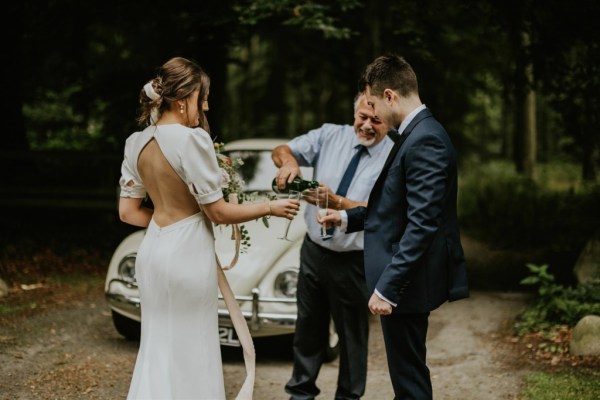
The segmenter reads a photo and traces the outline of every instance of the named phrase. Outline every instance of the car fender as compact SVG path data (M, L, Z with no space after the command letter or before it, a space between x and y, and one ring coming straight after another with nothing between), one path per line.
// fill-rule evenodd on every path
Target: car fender
M146 232L146 229L141 229L130 234L122 240L116 249L111 258L109 265L105 282L105 291L108 290L109 281L118 277L118 268L119 264L124 257L130 254L136 254Z

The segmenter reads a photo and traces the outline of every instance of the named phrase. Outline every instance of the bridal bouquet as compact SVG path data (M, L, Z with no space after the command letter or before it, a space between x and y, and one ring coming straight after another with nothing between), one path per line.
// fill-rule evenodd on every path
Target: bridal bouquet
M237 171L244 163L241 158L233 159L221 153L224 149L224 144L215 142L214 145L218 163L221 169L222 179L222 189L225 200L234 203L242 203L244 200L244 195L242 188L244 182Z
M241 178L240 174L237 172L244 163L241 158L233 159L221 153L226 145L215 142L214 147L217 158L218 164L221 170L222 180L221 187L225 201L240 205L246 199L242 189L244 182ZM250 245L250 238L247 230L243 225L239 225L239 231L241 251L245 253ZM235 240L235 226L231 238Z

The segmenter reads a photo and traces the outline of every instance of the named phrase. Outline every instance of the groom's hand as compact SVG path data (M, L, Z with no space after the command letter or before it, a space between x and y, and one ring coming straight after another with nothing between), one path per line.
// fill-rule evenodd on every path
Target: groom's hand
M373 315L390 315L392 311L392 305L382 299L374 293L369 300L368 305L369 309Z
M341 217L339 211L331 209L327 209L327 215L320 217L318 213L317 213L316 217L319 224L325 224L326 228L329 228L333 226L339 226L341 223Z

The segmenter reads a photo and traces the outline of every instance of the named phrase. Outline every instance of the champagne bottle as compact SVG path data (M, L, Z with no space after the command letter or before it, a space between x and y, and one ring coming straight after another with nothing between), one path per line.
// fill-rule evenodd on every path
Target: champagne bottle
M308 189L316 188L319 186L319 182L314 180L305 180L300 177L296 177L291 183L287 182L284 189L280 189L277 185L277 178L274 178L272 182L272 188L274 192L279 193L289 193L290 190L297 191L301 192Z

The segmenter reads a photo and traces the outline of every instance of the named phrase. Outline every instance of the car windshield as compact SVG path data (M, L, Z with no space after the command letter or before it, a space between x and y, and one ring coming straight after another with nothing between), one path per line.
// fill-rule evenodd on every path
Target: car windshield
M245 183L244 188L245 192L272 192L271 184L278 170L271 158L271 150L234 150L236 151L225 152L230 158L235 159L239 158L243 160L243 165L239 167L238 171L242 177L242 179ZM301 167L302 175L305 179L312 179L312 168Z

